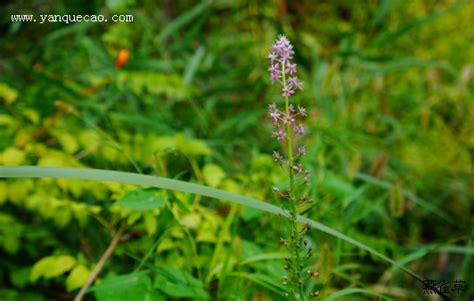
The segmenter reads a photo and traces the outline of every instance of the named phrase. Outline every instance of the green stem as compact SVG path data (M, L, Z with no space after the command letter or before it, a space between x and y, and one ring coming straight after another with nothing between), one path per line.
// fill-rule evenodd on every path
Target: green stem
M297 289L298 293L294 292L293 300L307 300L304 296L303 283L300 282L301 276L301 268L300 270L301 261L299 249L300 247L300 236L298 231L297 220L298 213L297 208L297 200L294 181L293 166L294 159L293 156L293 146L291 126L289 122L286 126L287 148L289 169L290 185L289 194L290 204L291 232L290 243L292 263L291 269L292 273L291 277L291 281L293 285L293 289ZM286 80L285 65L286 61L282 61L282 76L283 86L286 87ZM289 105L289 97L285 95L285 111L288 116L290 114ZM299 294L299 297L296 295Z

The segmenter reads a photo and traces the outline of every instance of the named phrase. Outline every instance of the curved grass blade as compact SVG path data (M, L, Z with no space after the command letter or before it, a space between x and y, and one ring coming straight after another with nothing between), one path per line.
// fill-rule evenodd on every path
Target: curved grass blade
M285 253L265 253L263 254L258 254L250 257L240 262L240 265L244 265L255 262L270 260L283 259L289 254Z
M326 298L326 301L338 300L341 297L356 294L364 294L366 295L378 297L385 300L395 300L393 299L385 296L379 293L370 290L358 288L346 288L348 289L343 289L336 292L330 295Z
M158 37L160 41L162 41L169 36L173 34L180 29L193 21L197 17L205 12L212 2L211 0L203 1L190 10L184 13L174 20L167 24L160 33Z
M277 282L273 279L265 275L261 274L253 273L254 274L239 272L234 272L226 274L229 277L238 277L247 279L266 288L271 291L280 295L283 296L285 291L284 289L279 282Z
M0 166L0 178L55 178L106 181L156 187L163 189L171 190L195 194L226 201L260 210L277 215L284 215L282 209L274 205L226 191L197 184L160 177L124 172L109 170L78 168L54 167L22 166ZM313 228L340 239L366 251L379 258L402 270L416 279L423 282L423 278L414 272L404 267L381 253L362 243L332 228L308 218L302 216L298 216L298 221L308 224ZM449 296L439 292L436 288L432 288L447 300L452 300Z

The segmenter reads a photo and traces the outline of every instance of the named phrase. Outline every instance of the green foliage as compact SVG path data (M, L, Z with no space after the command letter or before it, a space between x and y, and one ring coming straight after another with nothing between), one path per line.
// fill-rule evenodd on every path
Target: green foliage
M115 300L119 301L132 300L132 301L151 300L156 301L164 299L152 289L151 281L148 275L142 272L143 273L135 273L118 276L110 277L106 279L100 284L95 286L92 290L98 301L110 301Z
M83 286L86 282L91 273L88 268L83 265L76 265L69 275L66 280L66 287L67 291L72 291L77 289Z
M158 268L159 272L162 276L157 278L154 285L158 290L162 291L165 295L176 298L181 297L191 298L196 299L209 299L208 293L204 290L203 285L200 281L196 279L191 275L181 270L175 269L168 267L160 266L156 268Z
M212 187L219 187L222 181L225 177L226 176L224 171L218 165L212 164L209 164L205 165L202 172L203 174L204 180L206 184Z
M145 190L141 189L139 190L135 190L127 194L119 200L116 204L123 208L127 208L133 210L148 210L152 209L161 208L165 205L165 197L157 195L155 190L151 189Z
M0 214L0 237L2 242L1 246L4 251L10 254L14 254L17 253L20 247L20 239L21 235L24 231L24 227L20 224L16 222L15 218L9 215L4 214Z
M57 277L72 269L77 261L73 257L66 255L60 256L51 256L43 258L39 261L33 265L31 273L31 281L36 282L39 278L44 277L45 279L49 279Z
M3 98L3 101L8 104L12 103L16 100L18 96L18 92L7 84L3 83L0 83L0 97Z

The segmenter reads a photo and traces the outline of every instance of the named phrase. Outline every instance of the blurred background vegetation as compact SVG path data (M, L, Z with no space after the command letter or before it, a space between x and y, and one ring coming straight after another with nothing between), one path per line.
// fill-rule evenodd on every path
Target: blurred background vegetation
M265 115L268 103L279 100L278 89L270 85L266 55L276 37L284 32L294 44L299 71L306 88L296 99L309 109L306 166L313 172L311 194L316 204L309 217L341 231L407 266L427 279L466 281L466 291L450 296L469 301L474 295L473 161L474 153L474 7L470 1L432 0L215 1L43 0L2 2L0 18L0 165L68 166L120 170L167 177L204 184L276 204L270 188L285 182L285 175L271 158L271 151L278 147L271 137L271 124ZM116 231L126 222L125 234L101 273L87 300L283 300L283 272L279 239L287 234L279 217L197 196L157 190L138 190L132 185L57 179L0 179L0 300L71 300L86 280ZM314 230L306 237L317 251L313 264L320 274L310 289L321 290L320 300L352 300L390 299L395 300L437 300L435 296L424 296L421 284L366 252ZM135 20L129 23L12 23L10 14L51 14L132 14ZM122 205L138 194L157 198L161 205L151 211Z

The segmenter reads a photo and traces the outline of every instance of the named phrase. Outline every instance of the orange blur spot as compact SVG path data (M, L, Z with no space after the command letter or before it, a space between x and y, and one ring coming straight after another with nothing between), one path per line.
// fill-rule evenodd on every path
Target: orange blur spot
M124 48L120 50L117 56L117 58L115 62L115 66L118 68L122 68L127 62L129 57L129 50Z

